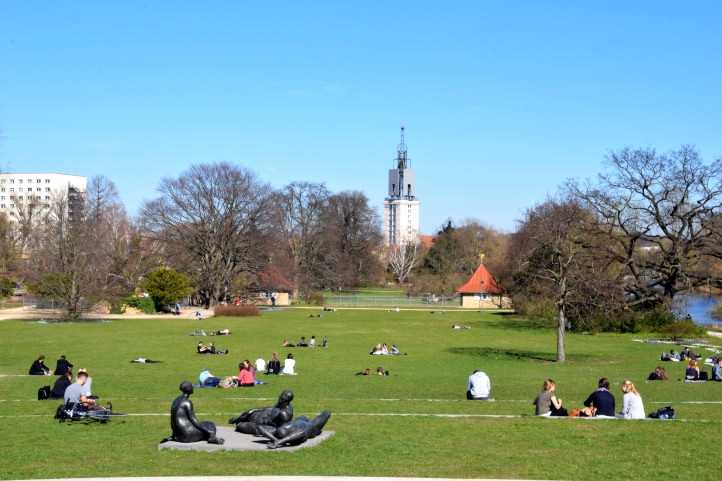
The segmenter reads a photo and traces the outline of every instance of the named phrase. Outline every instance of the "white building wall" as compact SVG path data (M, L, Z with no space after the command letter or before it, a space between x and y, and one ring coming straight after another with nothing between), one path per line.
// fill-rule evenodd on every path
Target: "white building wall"
M70 187L82 192L86 192L87 178L82 176L69 175L53 173L0 173L0 213L5 213L11 221L16 220L19 212L25 206L30 203L34 203L38 209L49 209L53 199L67 195Z
M420 202L416 200L395 199L384 201L384 238L386 246L398 246L418 242L420 223Z

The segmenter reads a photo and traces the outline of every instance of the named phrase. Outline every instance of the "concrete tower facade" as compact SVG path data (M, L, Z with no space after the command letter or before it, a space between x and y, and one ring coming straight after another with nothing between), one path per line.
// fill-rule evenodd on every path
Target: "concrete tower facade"
M405 129L401 126L401 139L397 149L397 156L395 160L395 168L388 170L388 195L384 203L384 236L386 246L401 246L413 243L418 243L420 220L420 203L416 196L416 189L415 172L409 167L407 151L405 143Z

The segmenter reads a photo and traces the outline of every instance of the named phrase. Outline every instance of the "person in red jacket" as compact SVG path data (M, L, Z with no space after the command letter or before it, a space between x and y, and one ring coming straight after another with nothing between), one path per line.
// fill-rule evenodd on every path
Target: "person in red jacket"
M245 360L238 365L240 369L238 377L239 386L246 387L255 386L256 379L255 374L255 370L251 364L249 360Z

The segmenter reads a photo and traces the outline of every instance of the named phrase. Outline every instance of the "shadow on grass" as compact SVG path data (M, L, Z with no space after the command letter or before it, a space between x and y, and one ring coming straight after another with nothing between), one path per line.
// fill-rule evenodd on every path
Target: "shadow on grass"
M511 349L483 347L454 347L447 349L449 353L497 360L503 359L524 360L548 362L552 362L556 360L556 354L553 352L547 352ZM592 358L593 356L582 354L567 354L567 361L584 361Z
M519 330L531 330L550 329L555 327L553 322L539 319L531 319L512 312L498 312L494 313L491 313L492 319L484 321L480 321L480 323L487 327L504 329Z

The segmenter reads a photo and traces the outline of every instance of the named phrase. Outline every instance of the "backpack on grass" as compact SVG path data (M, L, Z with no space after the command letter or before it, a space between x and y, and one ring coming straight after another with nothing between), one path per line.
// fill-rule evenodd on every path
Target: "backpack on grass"
M661 408L654 412L649 415L649 418L665 420L674 419L675 414L675 410L670 406L665 407Z
M40 400L45 400L49 399L51 392L50 386L44 386L40 388L39 387L37 394L37 399Z

